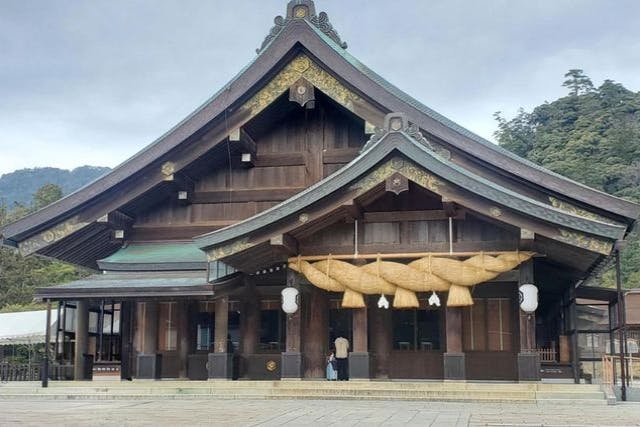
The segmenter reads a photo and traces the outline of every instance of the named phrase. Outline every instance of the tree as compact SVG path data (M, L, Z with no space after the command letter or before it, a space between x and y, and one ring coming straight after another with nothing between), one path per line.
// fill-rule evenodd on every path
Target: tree
M16 311L32 307L34 290L39 287L49 286L69 281L82 276L86 273L66 263L47 260L34 256L23 258L17 251L0 247L0 310L9 309ZM33 196L33 200L30 209L20 204L15 204L13 210L0 205L0 225L14 221L25 215L43 207L62 197L62 191L57 185L50 184L40 187Z
M640 93L635 93L610 80L606 80L596 89L582 70L574 69L565 74L566 79L563 85L569 89L569 95L535 107L530 113L521 109L513 119L506 120L497 112L498 129L495 134L499 145L525 158L572 179L617 196L640 202ZM626 287L640 287L640 237L635 231L629 238L629 245L622 253L622 268ZM613 285L613 275L609 273L603 277L603 284Z
M564 76L566 79L563 84L564 87L568 87L570 90L570 96L576 96L582 94L588 93L594 89L593 85L590 79L584 74L583 70L579 69L570 69Z
M58 185L52 184L45 184L37 190L33 197L33 206L34 210L38 210L54 202L59 199L63 197L62 189Z

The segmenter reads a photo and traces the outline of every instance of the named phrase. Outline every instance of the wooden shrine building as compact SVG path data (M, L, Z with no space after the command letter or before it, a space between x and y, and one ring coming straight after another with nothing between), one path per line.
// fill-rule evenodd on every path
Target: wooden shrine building
M115 371L125 378L257 379L322 378L334 338L342 336L350 340L349 376L361 379L539 380L541 376L579 378L582 360L576 305L586 298L614 307L616 294L582 284L612 260L638 217L639 206L574 182L520 158L465 129L397 89L352 56L324 12L318 14L311 0L294 0L288 3L286 17L279 17L249 65L201 107L159 139L104 176L63 199L0 230L3 244L24 254L48 257L95 270L95 275L67 284L40 289L37 298L59 304L61 324L55 343L55 363L73 365L76 380L89 377L92 358L95 373ZM537 310L529 314L520 309L519 285L534 284L539 293ZM289 286L299 290L294 313L283 312L281 291Z

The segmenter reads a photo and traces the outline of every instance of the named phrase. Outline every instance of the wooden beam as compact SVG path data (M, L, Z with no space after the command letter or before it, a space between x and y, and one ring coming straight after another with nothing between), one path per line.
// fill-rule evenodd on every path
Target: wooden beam
M159 224L137 225L130 230L127 237L127 241L154 241L163 240L186 239L190 239L196 236L220 229L233 224L236 221L212 221L205 223L190 223L168 226Z
M371 135L375 133L376 127L374 124L369 122L370 121L365 121L364 132L367 135Z
M296 255L299 253L298 244L297 240L289 234L285 233L285 234L276 235L270 239L270 244L272 247L289 255Z
M338 149L328 150L323 153L323 160L324 164L344 164L348 163L356 157L359 153L359 149L349 148L347 149Z
M229 141L231 144L232 150L240 153L240 160L243 165L249 167L253 167L257 158L258 148L257 144L244 128L236 128L229 135Z
M351 219L363 219L363 212L362 208L356 200L352 200L342 205L342 208Z
M115 228L129 228L134 222L134 218L121 212L116 210L102 216L95 221L99 223L107 224Z
M121 242L124 240L125 236L125 230L121 229L114 229L112 232L112 240L115 242Z
M193 179L189 176L184 173L179 172L173 174L173 179L171 182L173 197L183 204L188 204L192 202L194 192L195 184Z
M253 189L242 189L195 192L192 203L208 204L215 203L229 203L248 202L252 201L256 202L271 201L284 201L305 189L299 186L295 188L275 188Z
M442 197L442 199L443 209L448 218L449 217L456 217L456 214L459 209L459 206L452 200L446 197Z
M453 258L460 257L470 257L482 254L493 256L505 254L512 254L516 251L470 251L468 252L428 252L404 253L400 252L394 253L383 253L367 254L363 253L359 254L337 255L332 254L332 259L341 260L346 260L367 259L371 260L382 259L392 259L405 258L409 259L416 258L421 258L429 256L438 257L449 257ZM289 258L288 262L297 262L298 260L313 261L319 261L326 260L329 255L327 253L322 255L307 255L299 257L293 257Z
M363 214L365 222L389 222L412 221L425 221L444 220L448 218L448 213L444 210L423 210L421 211L404 211L382 212L366 212ZM454 219L465 219L465 212L460 210L454 215Z
M255 159L255 166L258 167L293 166L301 166L305 165L305 157L303 153L299 152L293 152L289 153L262 153L258 159Z
M535 234L533 231L526 229L520 229L520 243L519 245L520 249L526 250L530 250L533 248L535 239Z

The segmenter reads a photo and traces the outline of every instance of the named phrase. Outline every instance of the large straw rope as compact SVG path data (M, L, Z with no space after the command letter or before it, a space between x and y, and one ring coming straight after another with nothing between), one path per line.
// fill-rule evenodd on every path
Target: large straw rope
M468 306L474 303L468 288L477 284L491 280L504 272L511 270L534 255L532 252L508 252L497 256L478 254L463 261L439 256L429 256L415 260L407 264L378 260L362 266L356 266L347 262L333 259L329 255L326 260L311 263L301 260L289 263L289 268L301 273L314 285L325 290L335 292L344 292L342 303L343 308L359 308L365 306L363 294L379 294L394 295L393 308L414 308L420 306L415 292L448 291L447 306Z

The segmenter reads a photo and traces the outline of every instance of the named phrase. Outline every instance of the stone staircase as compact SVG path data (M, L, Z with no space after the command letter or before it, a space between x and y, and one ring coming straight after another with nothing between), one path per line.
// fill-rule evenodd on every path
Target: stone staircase
M131 382L107 381L74 382L70 381L51 381L48 388L41 388L38 382L17 382L0 384L0 399L71 399L130 400L185 399L293 399L390 400L513 403L546 404L575 404L604 405L610 403L598 385L586 385L539 383L508 383L432 382L368 381L364 382L292 381L176 381L171 380L157 381L135 380Z

